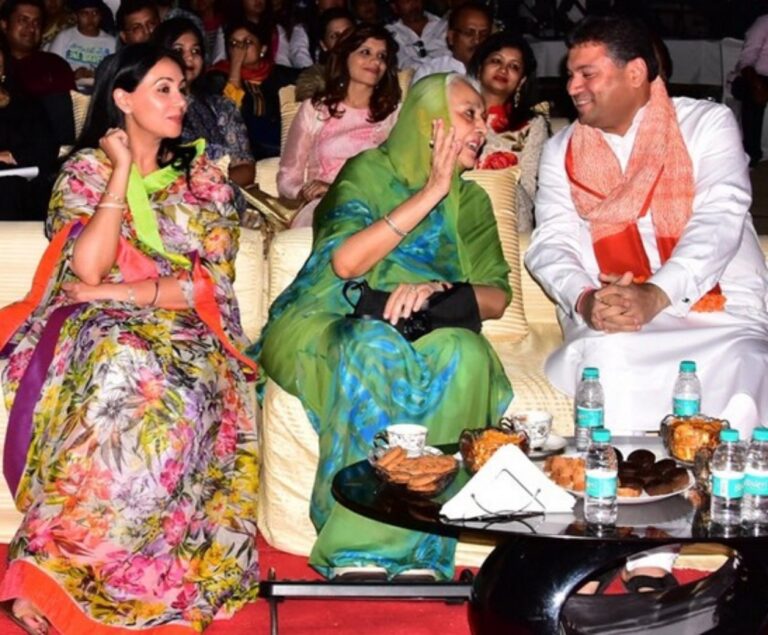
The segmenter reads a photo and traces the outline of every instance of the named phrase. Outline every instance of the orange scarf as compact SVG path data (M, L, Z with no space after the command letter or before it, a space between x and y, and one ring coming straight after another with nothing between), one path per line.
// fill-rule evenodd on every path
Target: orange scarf
M662 80L658 77L651 85L651 95L642 119L625 173L621 170L620 163L598 129L577 123L567 149L565 165L576 210L589 223L593 246L600 271L605 274L620 274L632 270L636 282L644 282L653 274L637 225L637 219L644 216L650 208L661 264L669 259L693 212L694 184L692 163L679 128L674 107ZM724 309L725 299L717 285L694 305L694 311L718 311Z

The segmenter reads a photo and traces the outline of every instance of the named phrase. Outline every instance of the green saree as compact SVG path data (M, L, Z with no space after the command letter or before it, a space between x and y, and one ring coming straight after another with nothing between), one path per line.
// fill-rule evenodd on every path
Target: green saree
M424 187L431 163L430 137L432 120L439 117L450 123L446 95L446 74L427 77L412 88L387 143L349 160L315 212L314 242L311 255L292 284L275 301L261 339L248 353L258 360L266 374L302 402L319 436L320 460L309 514L319 533L309 563L328 577L336 566L382 565L392 576L412 568L434 568L442 578L452 577L455 541L385 525L361 517L335 503L329 487L338 469L365 458L375 434L394 422L414 422L429 426L428 444L454 443L463 428L489 425L498 420L512 398L512 390L496 354L483 336L461 328L438 329L411 344L386 322L346 318L351 309L341 293L345 281L333 273L331 254L345 239L372 224ZM434 280L461 281L502 288L510 295L507 272L489 199L479 186L461 180L456 173L448 196L391 252L364 276L372 288L390 291L400 284Z

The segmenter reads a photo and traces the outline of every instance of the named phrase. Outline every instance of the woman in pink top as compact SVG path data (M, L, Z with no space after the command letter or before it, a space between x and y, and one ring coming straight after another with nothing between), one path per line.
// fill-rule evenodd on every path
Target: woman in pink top
M277 180L279 192L283 197L302 200L305 204L294 219L292 227L312 226L313 211L348 158L383 142L394 124L401 95L397 77L397 45L387 30L379 26L365 26L354 31L338 44L331 55L327 69L325 91L302 103L289 131L280 164Z

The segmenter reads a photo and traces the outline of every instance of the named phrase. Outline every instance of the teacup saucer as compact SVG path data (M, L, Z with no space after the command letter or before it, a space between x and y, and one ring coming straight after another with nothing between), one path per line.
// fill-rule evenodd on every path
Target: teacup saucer
M534 449L532 448L527 457L532 460L538 460L543 459L549 456L563 452L567 445L567 439L557 434L551 433L542 446Z

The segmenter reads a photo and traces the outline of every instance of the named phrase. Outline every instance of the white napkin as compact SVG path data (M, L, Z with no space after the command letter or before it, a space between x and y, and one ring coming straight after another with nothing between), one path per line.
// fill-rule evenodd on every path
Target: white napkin
M532 512L563 513L571 511L576 501L574 497L549 479L516 445L503 445L454 497L442 506L441 515L451 519L466 519L491 514L527 513Z

